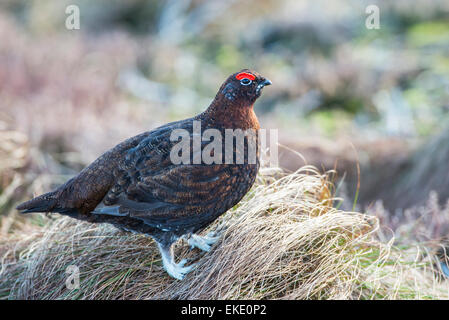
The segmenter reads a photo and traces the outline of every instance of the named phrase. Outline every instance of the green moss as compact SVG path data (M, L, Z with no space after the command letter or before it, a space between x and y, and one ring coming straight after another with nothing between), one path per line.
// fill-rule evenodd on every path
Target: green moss
M431 45L437 45L448 44L449 34L449 22L429 21L431 22L425 22L419 23L411 27L408 31L407 40L412 46L419 47Z

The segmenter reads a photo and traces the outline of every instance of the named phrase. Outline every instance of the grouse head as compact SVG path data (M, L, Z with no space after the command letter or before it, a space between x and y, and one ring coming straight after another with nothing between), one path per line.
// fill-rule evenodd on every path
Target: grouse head
M254 71L248 69L244 69L236 73L235 73L228 77L221 87L216 98L228 105L251 106L253 105L255 101L261 94L263 87L271 84L271 81Z

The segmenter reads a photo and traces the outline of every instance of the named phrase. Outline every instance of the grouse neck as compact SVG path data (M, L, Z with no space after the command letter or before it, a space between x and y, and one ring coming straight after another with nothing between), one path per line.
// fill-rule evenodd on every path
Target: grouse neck
M206 118L209 123L212 123L216 126L232 129L243 129L241 130L253 129L258 130L260 127L258 120L253 108L253 104L248 106L227 104L221 105L216 104L215 101L208 107L209 108L197 117L205 120Z

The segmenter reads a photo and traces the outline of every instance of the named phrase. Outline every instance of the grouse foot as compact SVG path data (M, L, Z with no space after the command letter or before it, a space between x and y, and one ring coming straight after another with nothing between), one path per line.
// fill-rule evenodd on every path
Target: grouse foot
M212 246L218 241L219 237L217 236L213 236L211 232L209 234L203 237L195 234L192 234L188 239L188 243L191 247L192 248L198 248L204 251L209 252Z
M173 252L171 246L164 246L158 243L159 248L162 258L163 265L168 274L174 278L179 280L183 280L186 275L195 268L195 264L185 267L184 266L187 262L186 258L182 260L178 263L175 263Z

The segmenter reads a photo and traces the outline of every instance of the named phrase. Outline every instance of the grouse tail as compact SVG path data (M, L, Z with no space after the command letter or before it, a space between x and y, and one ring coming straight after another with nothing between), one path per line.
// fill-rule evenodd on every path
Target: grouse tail
M21 213L42 212L50 212L54 210L56 206L57 202L57 195L55 191L53 191L42 195L25 202L15 208Z

